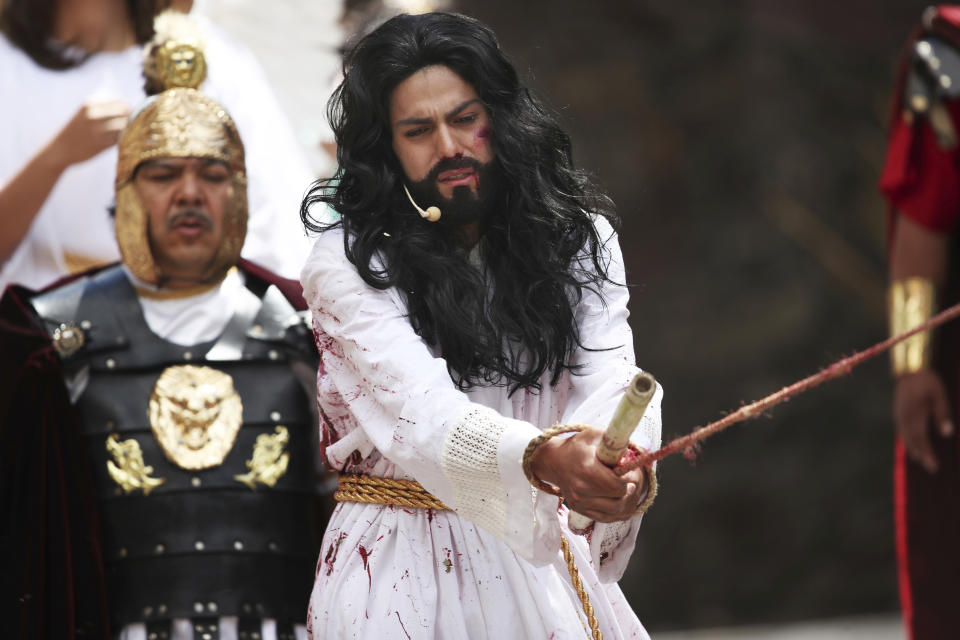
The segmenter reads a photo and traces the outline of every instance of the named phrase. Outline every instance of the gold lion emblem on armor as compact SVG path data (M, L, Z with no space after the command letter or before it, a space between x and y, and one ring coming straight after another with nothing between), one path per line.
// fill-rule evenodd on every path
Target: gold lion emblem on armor
M168 459L182 468L192 470L206 469L220 465L231 450L242 422L242 402L234 389L233 380L228 374L205 366L179 365L167 368L157 380L149 402L148 415L152 431Z
M236 480L255 490L258 482L268 486L273 487L281 476L286 472L289 461L289 453L283 451L289 441L289 431L285 426L277 425L274 434L262 434L257 437L251 459L246 462L249 473L233 476Z
M118 434L111 434L106 441L106 450L113 455L113 460L108 460L106 464L109 475L123 490L127 494L139 489L143 490L144 496L149 495L152 489L165 483L167 479L149 477L154 470L152 466L145 465L142 450L136 439L130 439L120 442Z

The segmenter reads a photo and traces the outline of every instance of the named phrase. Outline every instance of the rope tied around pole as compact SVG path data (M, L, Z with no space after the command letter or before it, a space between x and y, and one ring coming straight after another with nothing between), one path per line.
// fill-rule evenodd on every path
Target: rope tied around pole
M641 466L649 467L655 462L681 451L690 455L702 440L735 424L761 415L769 409L828 381L850 373L852 369L866 361L887 351L898 343L918 333L932 329L960 316L960 302L942 311L921 324L909 330L888 338L868 348L835 362L818 372L791 384L759 400L744 406L722 418L706 425L695 429L687 435L678 437L654 452L646 452L635 458L618 465L614 471L621 475Z

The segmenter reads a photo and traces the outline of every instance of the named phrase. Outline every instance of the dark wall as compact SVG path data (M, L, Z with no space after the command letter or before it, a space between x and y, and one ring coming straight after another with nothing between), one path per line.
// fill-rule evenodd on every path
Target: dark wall
M623 221L621 241L627 259L638 362L665 384L664 437L681 435L885 336L883 204L875 189L882 161L891 78L899 47L926 4L766 0L713 2L459 0L458 8L490 24L532 85L560 112L572 135L577 163L593 172L617 202ZM645 521L635 559L621 585L650 630L894 611L897 607L892 516L890 386L885 358L708 441L695 465L674 457L661 466L661 496Z

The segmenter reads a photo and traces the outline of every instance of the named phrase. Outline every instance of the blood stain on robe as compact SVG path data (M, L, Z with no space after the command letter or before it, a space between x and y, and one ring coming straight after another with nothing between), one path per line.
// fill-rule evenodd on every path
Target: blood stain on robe
M362 545L358 545L357 549L362 559L364 568L368 574L368 588L372 588L372 577L370 569L368 562L368 558L372 555L372 551L368 550Z
M327 567L326 575L330 576L333 570L340 546L347 536L347 532L341 532L336 540L329 547L324 559L324 563Z
M441 564L445 567L445 573L450 573L452 569L453 564L451 558L451 550L446 548L442 549L446 553L446 557Z
M395 611L394 613L395 613L403 631L409 640L411 637L405 628L405 627L400 616L399 611Z

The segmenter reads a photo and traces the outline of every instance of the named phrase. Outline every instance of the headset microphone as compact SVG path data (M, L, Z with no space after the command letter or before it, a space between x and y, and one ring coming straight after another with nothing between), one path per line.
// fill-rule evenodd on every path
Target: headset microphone
M425 210L416 204L405 184L402 186L408 198L413 206L419 213L421 217L431 222L435 222L439 220L441 216L441 210L436 206L430 206Z

